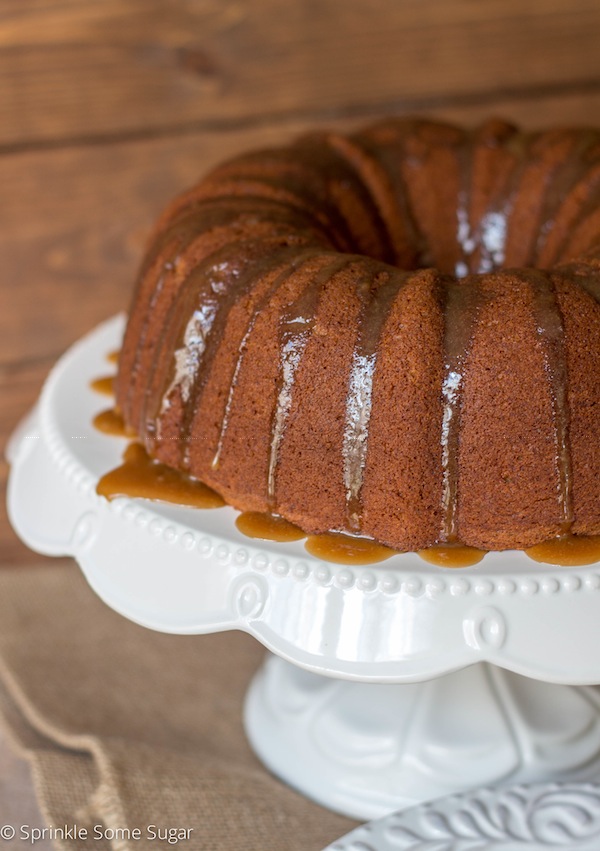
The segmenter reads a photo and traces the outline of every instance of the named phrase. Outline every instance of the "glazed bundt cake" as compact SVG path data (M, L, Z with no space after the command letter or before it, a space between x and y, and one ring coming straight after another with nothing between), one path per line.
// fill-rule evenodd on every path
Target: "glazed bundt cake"
M278 514L310 533L341 532L372 539L398 550L421 549L448 541L486 549L524 548L561 534L589 535L600 532L600 131L562 128L529 134L495 119L472 131L423 119L391 119L352 134L313 133L284 148L250 153L222 165L170 205L155 228L133 300L119 363L115 400L126 424L138 434L151 456L208 484L237 509Z

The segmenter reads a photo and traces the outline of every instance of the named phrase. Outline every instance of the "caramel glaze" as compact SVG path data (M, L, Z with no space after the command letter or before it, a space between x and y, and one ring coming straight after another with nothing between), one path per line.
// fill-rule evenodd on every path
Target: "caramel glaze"
M458 485L458 454L462 400L465 368L478 307L482 297L474 285L474 278L460 281L447 280L445 288L444 321L444 375L442 383L443 415L441 427L442 467L442 540L449 543L457 543Z
M284 438L292 402L296 372L301 361L310 335L314 329L317 305L323 286L330 277L348 265L348 260L328 260L311 278L308 285L284 311L278 329L278 337L280 354L277 381L277 399L271 419L270 428L270 445L267 481L267 492L269 508L275 514L279 451Z
M545 365L553 404L553 412L556 448L555 453L558 484L557 490L562 533L567 535L573 523L572 492L572 468L569 438L569 414L566 395L567 378L564 345L564 334L560 312L557 304L552 277L541 272L529 271L528 276L534 295L537 331L544 348Z
M308 251L302 253L296 261L285 266L282 271L277 273L274 281L256 302L247 322L239 348L239 353L236 361L227 399L221 420L218 442L212 462L212 468L218 468L224 440L229 424L232 406L240 372L244 362L246 348L249 337L261 312L275 294L286 282L294 271L307 263L314 258L314 252ZM349 261L344 257L341 265L346 265Z
M131 443L124 452L122 465L106 474L99 480L96 490L98 494L110 500L119 496L138 497L176 503L197 508L217 508L225 504L222 498L214 491L203 483L172 468L152 460L142 445L138 443Z
M565 535L544 542L526 549L525 553L532 559L538 562L563 566L578 566L591 564L600 561L600 536L585 536Z
M161 418L169 409L174 398L180 397L185 404L185 411L179 432L179 463L185 470L189 465L189 451L194 412L201 403L213 362L218 352L229 313L234 304L246 299L249 312L249 323L239 344L240 355L230 378L231 389L222 414L219 439L213 462L213 467L218 468L220 450L227 428L233 393L245 350L245 341L262 306L284 281L291 248L277 238L272 241L267 259L258 260L259 248L265 249L265 242L255 244L250 241L236 262L226 260L228 253L218 252L195 268L173 300L166 317L157 349L157 366L145 391L139 431L149 448L161 435ZM250 272L260 267L263 279L262 287L251 290L252 278ZM314 251L302 252L293 262L300 265L314 255ZM202 309L193 309L199 303Z
M94 427L98 430L106 434L124 437L135 437L135 432L125 424L123 417L117 410L111 408L101 412L95 416L92 422Z
M418 551L418 555L426 562L442 567L453 568L459 568L471 566L480 562L485 556L487 551L471 547L458 544L446 544L431 547L427 549Z
M114 396L114 376L110 375L97 378L90 382L90 388L94 391L101 394L109 396Z
M567 256L572 231L595 219L600 169L594 158L598 134L569 131L524 136L509 125L494 123L481 130L488 146L484 180L474 178L474 153L482 150L474 135L414 120L382 123L355 136L320 135L296 143L292 151L252 155L223 166L169 209L159 224L156 241L143 272L138 310L130 326L138 346L125 345L119 400L125 414L151 450L161 442L161 418L178 399L185 407L175 445L180 468L189 468L193 424L233 306L242 300L247 316L222 409L214 414L220 422L212 469L218 470L248 344L260 313L295 270L316 258L323 259L323 274L314 276L282 319L279 331L280 367L266 468L268 508L276 514L278 461L284 444L297 370L310 334L316 333L314 319L319 293L326 278L352 259L352 251L407 269L430 265L440 254L440 301L444 318L441 402L439 419L441 480L439 545L419 553L427 560L483 557L483 551L461 546L459 466L462 404L474 324L482 300L475 275L513 266L551 268ZM357 278L362 305L347 391L341 475L349 531L361 532L363 475L367 460L372 399L379 338L402 281L402 271L379 268L370 285ZM572 457L563 323L555 290L555 273L520 270L531 292L538 347L542 352L552 410L557 524L566 536L574 522ZM443 246L437 247L419 195L438 198L441 174L457 158L461 161L450 169L458 185L455 223L446 213L457 244L448 248L445 222ZM354 546L374 546L369 539L333 534L309 537L308 548L321 541L320 557L332 560L323 541L330 541L335 555L349 541ZM154 310L165 317L155 344L147 340ZM598 283L593 275L578 282L598 300ZM539 182L540 161L545 184L533 207L531 187ZM352 203L373 214L372 220L346 213ZM573 222L573 198L584 197ZM576 148L575 164L565 155ZM484 186L486 203L476 197ZM475 201L481 208L479 216L472 213Z
M119 360L120 354L120 350L114 350L106 354L106 359L109 363L113 364L117 364Z
M328 533L309 536L305 544L306 550L312 555L320 559L341 564L369 564L379 562L396 555L397 551L379 544L371 540L338 533Z
M110 500L119 496L147 498L198 508L216 508L225 505L224 500L212 489L190 476L151 459L143 446L132 442L125 451L122 465L104 475L99 481L96 489L98 494ZM340 564L368 564L380 562L394 555L398 552L368 539L335 533L308 536L305 546L309 553L319 559ZM600 536L579 536L567 535L538 544L524 551L534 561L565 566L586 565L600 561ZM248 537L280 542L297 541L306 536L300 528L278 516L256 512L242 512L236 519L236 528ZM440 567L459 568L475 565L484 559L486 551L458 544L442 544L418 551L418 555L426 562ZM110 408L95 417L94 426L103 432L123 436L131 436L121 416Z
M405 276L391 277L388 272L380 272L373 281L368 281L360 288L363 304L358 336L354 348L346 401L344 437L342 452L344 468L343 474L346 497L346 513L349 528L357 532L361 529L363 508L361 494L368 447L369 428L374 379L379 345L384 326L400 287L405 283Z
M253 512L247 511L238 515L235 522L238 530L248 537L280 542L286 542L299 540L305 537L305 533L300 528L278 516L267 513Z

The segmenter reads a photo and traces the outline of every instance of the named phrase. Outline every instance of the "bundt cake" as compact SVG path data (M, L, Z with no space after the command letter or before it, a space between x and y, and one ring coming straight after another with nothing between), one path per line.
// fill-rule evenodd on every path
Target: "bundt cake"
M154 230L133 299L118 366L115 400L127 426L136 432L151 456L206 483L241 511L273 512L311 533L340 532L371 539L403 552L452 541L484 549L524 548L567 533L584 536L600 533L600 131L562 128L526 134L508 123L493 119L472 131L421 118L385 120L349 135L317 131L284 148L250 153L221 165L168 207Z

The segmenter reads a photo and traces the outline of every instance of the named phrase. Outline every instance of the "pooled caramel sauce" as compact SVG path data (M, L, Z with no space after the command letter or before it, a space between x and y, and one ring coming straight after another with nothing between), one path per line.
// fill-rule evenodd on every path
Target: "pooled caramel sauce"
M122 465L110 471L101 478L96 488L98 494L110 500L119 496L138 497L163 501L198 508L215 508L225 505L224 500L209 487L187 475L156 461L152 460L142 445L138 443L131 443L124 452Z
M114 396L114 376L110 375L94 379L90 383L90 388L96 392L105 395Z
M238 530L248 537L280 542L296 541L306 537L305 533L297 526L276 515L265 513L247 511L240 513L235 522Z
M119 496L147 498L197 508L217 508L226 504L222 497L206 485L186 474L152 459L141 444L134 442L124 452L122 465L108 472L99 481L95 491L110 500ZM340 564L370 564L382 561L395 555L397 551L367 539L336 533L308 536L305 545L307 551L316 558ZM600 561L600 536L581 536L565 535L528 548L524 552L535 561L563 566L577 566L590 564ZM301 540L306 535L300 528L278 516L260 512L243 512L236 519L236 526L245 536L280 542ZM446 568L459 568L475 565L485 557L486 551L458 544L446 544L418 551L418 555L427 563ZM121 436L132 436L119 413L110 408L94 417L94 426L105 433Z
M458 568L470 566L479 563L485 556L487 551L471 547L458 544L444 544L417 551L419 556L428 563L447 568Z
M328 533L319 535L312 535L308 537L304 547L312 555L320 559L341 564L369 564L379 562L396 555L397 551L367 539L350 536L339 533Z
M117 436L128 437L135 437L135 432L126 425L121 414L112 408L103 411L96 415L92 422L93 426L98 430L104 433Z
M120 350L115 350L110 352L106 355L106 359L109 363L116 364L117 364L120 356Z
M98 494L110 500L118 496L139 497L199 508L214 508L226 505L222 497L206 485L186 474L152 459L141 444L134 442L127 447L123 456L124 463L101 477L96 489ZM384 561L398 552L368 539L335 533L308 536L305 546L309 553L319 559L340 564L368 564ZM600 536L576 536L567 534L523 550L531 559L539 562L563 566L579 566L600 562ZM305 537L305 533L298 527L273 513L243 512L235 520L238 530L248 537L281 542L297 541ZM417 552L424 561L444 568L460 568L477 564L485 557L486 551L455 543L434 546ZM106 409L93 418L93 426L103 433L130 438L135 434L125 423L121 414L114 409ZM92 389L104 393L112 392L112 375L91 382ZM106 390L110 383L111 391Z
M565 535L537 544L523 551L532 559L539 562L563 566L578 566L590 564L600 561L600 536L587 536Z

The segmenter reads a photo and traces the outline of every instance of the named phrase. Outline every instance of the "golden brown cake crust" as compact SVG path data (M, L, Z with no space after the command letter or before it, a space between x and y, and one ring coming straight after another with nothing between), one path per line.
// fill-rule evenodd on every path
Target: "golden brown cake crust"
M530 134L496 118L472 130L418 118L384 120L351 135L321 132L307 135L286 148L254 152L223 164L169 206L156 225L136 288L123 345L116 388L118 408L155 457L208 483L238 509L278 513L310 532L340 531L368 537L404 551L453 540L487 549L522 547L568 532L600 533L600 131L565 127Z

